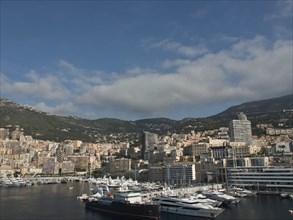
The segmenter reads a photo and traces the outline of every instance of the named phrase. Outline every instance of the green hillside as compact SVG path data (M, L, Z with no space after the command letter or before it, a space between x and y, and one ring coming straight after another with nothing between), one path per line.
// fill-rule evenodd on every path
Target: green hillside
M94 120L90 120L74 117L66 117L54 115L32 109L15 103L6 99L0 99L0 127L9 128L13 129L17 124L21 127L26 135L31 135L35 138L45 140L63 141L68 139L73 140L81 140L86 142L113 141L118 138L121 141L128 141L134 143L139 143L140 134L144 131L154 132L160 134L166 134L167 132L176 133L186 133L192 130L201 131L228 126L230 120L235 118L237 112L244 112L254 127L258 123L271 123L277 127L280 121L281 121L285 127L293 127L292 112L292 106L293 99L291 94L283 97L244 103L237 106L230 107L225 111L214 116L203 118L188 118L178 121L165 118L142 119L135 121L128 121L111 118L106 118ZM289 110L284 113L284 109Z

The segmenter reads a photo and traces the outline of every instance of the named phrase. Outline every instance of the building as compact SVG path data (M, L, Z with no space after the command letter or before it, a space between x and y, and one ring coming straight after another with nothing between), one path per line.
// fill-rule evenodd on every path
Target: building
M0 140L4 140L8 138L9 138L9 130L4 128L0 128Z
M72 156L74 153L74 149L73 145L65 145L64 148L64 155L67 156Z
M107 163L104 170L105 173L111 173L113 175L125 175L125 171L126 172L131 170L131 159L123 158L119 158L121 159L116 159L112 161Z
M233 120L231 121L229 126L230 136L230 141L235 142L244 142L248 145L251 145L252 143L252 137L251 122L249 121L244 113L240 112L239 114L238 112L238 118L237 120Z
M227 168L226 175L227 173L227 182L228 186L244 187L248 189L260 191L286 192L293 192L293 166L253 166L251 167L245 167Z
M245 167L262 166L268 166L269 164L269 158L267 157L247 157L243 158L233 158L223 159L223 167Z
M195 183L196 177L195 164L175 164L173 165L167 165L163 168L163 172L164 182L168 184L169 185L174 185L179 186L189 185Z
M150 166L148 170L148 181L153 182L164 182L164 171L162 166Z
M152 151L149 153L151 153L149 156L149 162L152 163L156 163L163 162L165 157L167 157L167 152L165 151ZM150 152L146 152L147 153L148 153Z
M59 172L59 162L58 162L56 157L47 157L45 158L44 159L43 168L42 173L43 171L43 174L47 175L51 175L58 174Z
M155 182L159 181L160 182L165 183L169 185L175 185L179 186L189 185L195 183L196 176L195 165L196 164L190 164L177 163L173 164L169 164L163 167L161 166L150 166L148 170L148 181Z
M0 163L0 173L1 177L3 175L10 175L8 174L13 175L14 174L14 170L11 166L7 165L1 165Z
M200 161L202 162L195 163L196 175L196 182L199 183L206 183L208 182L213 183L217 183L223 179L223 178L220 177L220 173L219 171L222 166L223 165L219 162L220 163L216 163L208 161Z
M72 173L70 174L74 173L74 168L75 168L73 163L70 161L63 161L61 168L61 173L64 174L68 174Z
M131 158L136 159L140 158L141 154L141 149L138 147L130 147L127 152L127 156Z
M66 158L74 164L75 170L76 171L80 172L84 172L89 171L90 167L90 157L88 156L70 156Z
M200 156L201 154L208 153L209 145L208 143L199 143L195 144L189 145L183 148L183 155L188 156Z
M288 142L282 141L284 142L279 142L272 145L272 146L274 153L279 153L281 154L284 153L282 154L286 153L290 153L291 151L290 147L290 143L291 143L293 142Z
M145 158L147 157L146 152L152 151L157 149L158 143L158 135L154 133L147 132L143 132L142 137L142 144L141 155L143 159L149 160L151 158Z
M210 147L208 148L209 154L209 158L212 160L220 160L224 158L227 158L229 156L229 152L232 150L226 146L213 146L215 147Z
M229 128L227 127L222 127L218 129L217 137L218 139L222 139L229 140Z

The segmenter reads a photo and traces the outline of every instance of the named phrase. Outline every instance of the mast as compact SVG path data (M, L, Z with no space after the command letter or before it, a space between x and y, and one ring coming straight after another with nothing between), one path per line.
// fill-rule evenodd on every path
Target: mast
M227 167L225 167L225 172L226 186L226 193L230 192L229 191L228 180L227 170Z

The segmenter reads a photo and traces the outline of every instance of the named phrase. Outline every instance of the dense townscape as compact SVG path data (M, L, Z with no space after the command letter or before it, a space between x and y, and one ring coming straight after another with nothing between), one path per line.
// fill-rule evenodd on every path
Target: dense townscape
M292 30L293 0L265 1L182 1L178 0L100 1L87 0L45 1L16 1L0 0L1 14L0 101L0 220L35 219L56 219L111 220L115 219L154 220L188 220L192 219L243 220L279 219L292 220L293 214L293 100Z
M257 166L292 166L292 144L293 128L276 129L270 124L257 124L258 127L265 130L266 134L259 137L252 135L250 122L244 114L240 113L237 119L232 120L228 126L202 132L192 132L185 134L172 134L161 136L157 134L145 131L142 135L142 142L140 146L131 146L127 143L87 143L77 140L67 140L61 143L34 139L30 136L26 136L21 128L17 127L11 132L6 128L0 128L0 159L1 165L0 169L1 175L10 175L21 174L22 176L29 175L52 176L81 175L92 175L101 176L106 175L131 177L141 181L161 182L174 185L179 184L192 184L204 182L225 182L224 168L228 168L233 166L251 168Z
M119 142L119 136L111 135L112 144L107 138L104 142L84 142L80 140L68 140L60 142L35 139L31 136L25 134L25 130L19 126L8 126L0 129L0 187L17 187L37 184L64 183L71 181L82 182L81 191L86 183L90 184L90 192L80 194L77 198L85 202L85 208L100 212L138 219L158 219L161 213L167 213L180 215L215 218L226 210L226 206L238 204L242 197L254 196L258 194L272 194L279 195L283 198L293 198L293 141L293 128L279 123L277 129L271 124L256 124L257 129L262 131L262 135L253 135L251 122L243 112L239 112L236 118L231 120L227 126L204 131L191 131L187 133L171 133L160 135L154 132L144 131L140 134L141 143L137 145L127 142Z

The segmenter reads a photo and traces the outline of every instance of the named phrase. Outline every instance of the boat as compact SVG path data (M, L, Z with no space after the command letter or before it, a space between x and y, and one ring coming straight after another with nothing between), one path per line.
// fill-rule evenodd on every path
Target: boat
M106 213L129 219L150 220L155 220L159 219L160 209L160 205L152 203L151 201L147 202L142 201L142 197L141 197L140 193L126 192L128 193L116 193L118 194L107 193L106 195L98 193L94 195L89 197L85 202L86 208L100 212Z
M235 197L218 191L213 190L209 191L204 191L201 193L209 198L219 201L223 202L223 204L238 203L239 203L240 199Z
M64 184L68 183L68 180L65 178L64 178L60 180L60 183Z
M89 196L85 193L84 193L76 198L79 200L84 201L88 200Z
M282 198L289 198L289 194L287 193L281 193L280 196Z
M255 192L245 189L237 187L230 187L228 190L230 195L234 196L235 197L241 197L256 196L256 192Z
M26 182L19 176L18 177L14 177L10 178L10 182L11 181L13 186L19 187L26 186Z
M9 187L13 186L13 184L10 179L5 176L6 177L1 178L0 181L0 186L5 187Z
M191 198L195 201L203 203L208 203L208 204L213 206L218 207L222 205L222 201L218 201L213 199L208 198L202 194L200 193L198 194L197 194L194 196L190 196L190 198Z
M291 215L293 215L293 210L288 210Z
M154 197L153 201L161 206L161 212L171 213L174 214L181 215L198 217L202 217L215 218L224 211L224 209L210 205L210 204L202 202L199 202L189 197L182 197L182 198L175 196L160 196L155 198Z

